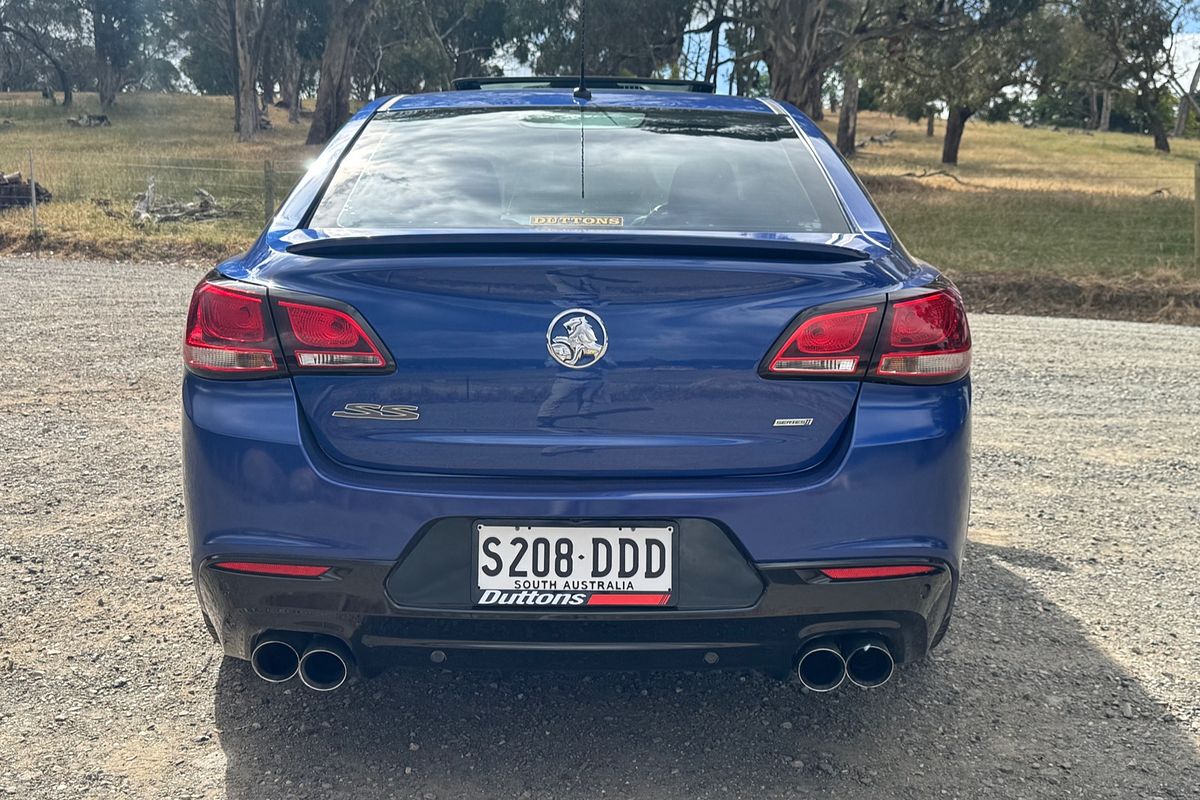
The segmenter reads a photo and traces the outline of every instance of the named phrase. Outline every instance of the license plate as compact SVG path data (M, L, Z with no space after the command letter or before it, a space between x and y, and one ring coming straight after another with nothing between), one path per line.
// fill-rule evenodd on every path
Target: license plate
M672 606L677 550L677 526L669 523L619 526L567 526L479 523L475 524L476 605L557 608L612 606Z

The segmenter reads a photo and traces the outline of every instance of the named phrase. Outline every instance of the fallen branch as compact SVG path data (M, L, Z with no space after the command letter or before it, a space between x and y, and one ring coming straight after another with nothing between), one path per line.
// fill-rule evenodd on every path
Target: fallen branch
M135 195L135 203L132 214L134 224L140 226L167 222L190 221L199 221L229 217L234 214L231 210L221 206L210 193L201 188L195 189L195 200L186 203L167 198L161 198L157 195L155 180L152 176L149 181L147 191Z
M954 174L942 169L934 170L923 169L920 173L912 172L903 173L897 177L921 179L939 176L947 177L962 185L969 185Z

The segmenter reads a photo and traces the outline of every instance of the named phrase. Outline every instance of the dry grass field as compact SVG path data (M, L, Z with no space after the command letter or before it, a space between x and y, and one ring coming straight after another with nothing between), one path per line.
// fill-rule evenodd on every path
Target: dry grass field
M927 174L939 170L940 134L926 138L924 127L882 114L864 113L859 138L896 130L896 138L885 144L869 143L853 161L909 250L959 276L982 272L1124 279L1130 276L1194 283L1200 276L1193 263L1193 165L1200 156L1200 141L1175 141L1170 156L1154 153L1148 137L1022 128L1011 124L969 124L959 166L948 174ZM252 144L237 144L231 129L232 105L229 98L170 95L122 95L107 128L76 128L66 125L67 112L33 95L0 95L0 138L0 170L27 170L28 150L34 150L37 176L56 196L40 209L41 238L32 239L28 209L0 211L0 252L50 251L125 258L185 258L208 262L246 247L262 225L264 160L272 160L276 173L276 199L280 199L316 151L303 145L305 125L289 126L282 111L273 114L274 127ZM199 185L236 210L237 216L222 220L135 228L129 215L135 196L153 175L159 193L186 200ZM72 113L97 110L95 97L81 94Z
M112 127L78 128L67 125L66 117L99 110L94 95L78 94L74 109L46 105L37 94L0 94L0 170L28 172L29 150L34 153L36 179L55 195L52 201L39 207L40 242L32 239L29 209L0 211L0 251L25 252L35 249L117 258L148 259L183 257L209 261L243 250L262 227L264 161L271 160L276 170L276 200L281 199L319 149L304 147L305 125L288 126L285 112L275 111L271 119L279 125L250 144L239 144L232 130L232 99L178 95L122 95L111 113ZM235 217L198 223L181 223L142 228L132 225L131 211L136 193L143 191L153 176L158 194L189 201L198 186L235 211Z
M866 114L860 126L860 140L896 129L896 139L888 144L868 144L853 161L893 226L912 252L954 272L996 270L1067 275L1115 276L1159 271L1200 278L1195 266L1192 242L1194 165L1200 157L1200 140L1174 140L1169 156L1154 152L1149 137L1117 133L1093 134L1067 130L1027 129L1011 124L972 123L965 132L959 166L946 175L918 178L902 176L940 171L941 125L933 138L926 137L924 127L884 115Z

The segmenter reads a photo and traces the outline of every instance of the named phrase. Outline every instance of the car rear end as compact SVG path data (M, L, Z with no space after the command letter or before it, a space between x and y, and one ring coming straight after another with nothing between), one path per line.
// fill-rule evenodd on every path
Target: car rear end
M970 338L957 291L894 244L852 178L802 119L775 105L698 98L689 105L599 92L589 105L551 91L482 102L484 93L436 96L370 111L349 124L255 248L201 281L193 298L185 341L185 486L196 582L205 615L228 655L250 659L268 680L300 677L315 689L335 688L352 668L369 672L397 663L474 667L755 668L800 672L811 689L883 683L895 662L921 658L944 631L953 602L968 508Z

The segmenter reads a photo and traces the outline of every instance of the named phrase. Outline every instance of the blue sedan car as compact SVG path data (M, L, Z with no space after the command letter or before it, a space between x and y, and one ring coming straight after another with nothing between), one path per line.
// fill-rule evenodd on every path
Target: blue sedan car
M471 81L460 91L381 99L364 108L336 135L251 249L205 276L192 295L184 342L183 433L186 501L195 583L206 622L228 656L249 660L259 677L327 690L394 664L471 668L752 668L796 676L811 691L886 683L896 663L922 658L947 630L957 586L969 506L970 337L961 298L945 277L904 250L843 160L811 121L784 102L708 94L687 83L603 80L575 93L555 80Z

